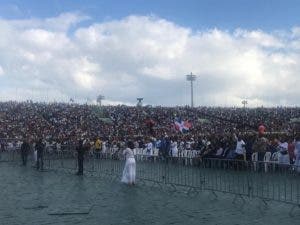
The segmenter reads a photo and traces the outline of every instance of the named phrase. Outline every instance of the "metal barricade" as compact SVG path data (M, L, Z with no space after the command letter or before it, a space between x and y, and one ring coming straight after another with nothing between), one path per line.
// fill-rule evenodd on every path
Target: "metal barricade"
M300 168L293 165L283 165L276 162L254 162L239 160L232 160L194 157L194 158L181 156L177 157L164 157L157 155L142 155L142 157L136 157L137 164L136 171L137 181L151 182L154 184L170 186L174 189L186 188L189 192L198 191L208 191L232 194L239 197L256 198L260 199L264 201L270 200L287 203L294 205L300 205ZM105 153L86 152L84 159L84 172L95 176L106 177L112 179L120 179L124 168L125 160L120 150L112 149L108 149ZM77 169L77 154L74 146L50 152L45 152L44 159L44 165L46 169L60 171L65 171L75 173ZM15 154L12 157L16 159L19 155ZM140 153L143 151L135 151Z
M21 142L17 139L0 138L0 162L12 162L18 160Z

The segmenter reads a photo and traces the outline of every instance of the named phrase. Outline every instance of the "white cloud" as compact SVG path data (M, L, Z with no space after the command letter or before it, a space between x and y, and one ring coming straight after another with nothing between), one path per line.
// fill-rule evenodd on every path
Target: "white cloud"
M65 13L61 14L57 17L45 19L43 22L47 28L52 28L53 30L60 31L65 31L69 29L70 27L75 26L81 22L84 21L89 20L90 18L89 16L83 15L80 13Z
M192 72L198 75L195 85L196 105L240 105L242 99L247 98L250 106L262 105L275 105L284 103L292 105L298 102L297 97L300 92L295 86L300 80L299 74L300 70L300 42L299 27L295 27L290 30L278 32L266 32L262 30L249 30L238 28L232 32L217 29L201 30L193 30L154 16L129 16L120 20L115 20L83 26L80 22L90 18L79 13L65 13L55 17L46 19L10 20L0 19L0 85L2 100L35 98L44 99L56 99L60 98L67 101L71 97L79 100L92 99L100 93L106 96L106 104L134 103L137 96L144 97L147 103L158 105L168 105L189 104L189 86L185 80L185 74ZM22 95L18 96L15 89L22 89Z
M0 66L0 76L4 75L4 71L1 65Z
M249 31L240 29L237 29L234 34L234 35L236 38L240 38L243 43L250 45L255 45L265 47L279 48L284 46L284 44L276 37L270 34L268 34L260 30Z

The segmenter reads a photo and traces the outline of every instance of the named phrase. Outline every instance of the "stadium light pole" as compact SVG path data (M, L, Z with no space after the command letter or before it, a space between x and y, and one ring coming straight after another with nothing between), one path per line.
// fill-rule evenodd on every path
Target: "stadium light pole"
M138 99L137 97L137 102L138 100L137 106L140 106L141 108L142 104L143 98L139 97Z
M106 97L102 95L98 95L97 100L97 102L101 108L102 102L102 100L106 99L104 98Z
M242 103L245 110L247 104L248 104L247 100L243 100Z
M245 123L246 117L246 105L248 104L247 100L243 100L242 102L244 111L243 121L243 125L244 133L246 131L246 127Z
M192 74L186 75L187 82L188 81L190 81L191 89L191 106L193 109L194 105L193 92L193 83L196 79L196 75L195 75L191 73Z

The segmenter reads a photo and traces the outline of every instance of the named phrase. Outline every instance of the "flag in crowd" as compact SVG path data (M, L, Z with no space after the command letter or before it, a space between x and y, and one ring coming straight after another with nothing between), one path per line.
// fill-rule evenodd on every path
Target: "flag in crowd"
M185 121L180 118L175 118L174 125L175 126L175 130L182 132L180 133L185 133L189 131L192 126L192 122L188 120L185 120Z

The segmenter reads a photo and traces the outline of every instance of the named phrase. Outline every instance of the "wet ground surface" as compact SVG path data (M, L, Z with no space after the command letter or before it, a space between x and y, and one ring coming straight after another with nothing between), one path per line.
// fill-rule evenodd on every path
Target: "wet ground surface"
M86 176L80 177L69 173L53 171L38 172L29 166L25 167L10 163L2 162L0 166L0 225L23 224L85 224L89 225L96 224L216 224L241 224L273 224L298 224L300 217L300 209L295 209L292 218L289 213L292 206L275 202L269 202L267 206L260 200L246 200L246 202L238 198L233 204L234 196L219 193L217 199L212 193L204 192L196 196L189 196L183 193L175 193L167 190L138 184L134 187L129 187L118 182L103 178Z
M235 196L218 193L217 199L211 192L204 192L194 196L189 196L181 192L172 192L167 189L162 190L157 187L139 184L134 187L127 187L116 180L112 181L108 179L88 176L79 177L70 173L55 171L38 172L30 166L23 167L15 163L0 162L0 225L23 224L32 224L36 225L49 224L84 224L88 225L101 224L191 224L239 225L254 224L298 224L300 219L300 209L295 209L292 218L289 214L292 206L275 202L268 202L267 206L261 200L253 199L244 201L238 198L233 202Z

